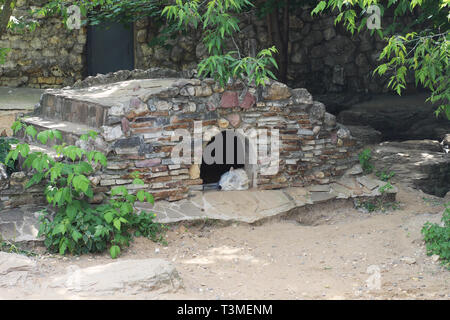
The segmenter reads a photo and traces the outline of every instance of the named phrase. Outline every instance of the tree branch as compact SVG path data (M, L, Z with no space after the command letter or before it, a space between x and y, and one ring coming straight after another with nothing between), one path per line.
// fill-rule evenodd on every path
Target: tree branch
M5 33L13 11L12 6L13 5L15 5L15 0L6 0L0 13L0 37Z

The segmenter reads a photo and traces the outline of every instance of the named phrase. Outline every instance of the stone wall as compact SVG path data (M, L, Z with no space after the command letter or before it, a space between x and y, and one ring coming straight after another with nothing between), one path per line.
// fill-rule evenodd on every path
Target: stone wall
M13 172L10 177L0 174L0 210L15 208L23 206L32 205L37 207L46 204L46 199L44 194L45 188L43 184L26 189L25 187L32 176L32 173L18 172ZM0 172L3 170L0 166Z
M384 45L383 41L376 36L366 32L353 36L340 25L334 26L335 15L323 15L313 18L310 14L311 8L307 8L295 10L290 16L288 85L295 88L299 87L304 88L315 94L335 92L369 92L373 93L386 92L386 79L373 76L371 71L377 66L377 58ZM147 43L159 33L151 21L145 19L137 22L135 26L135 46L136 68L145 69L152 67L165 67L180 70L195 68L196 62L205 57L206 49L198 35L193 32L168 41L168 46L151 46ZM252 15L242 15L240 25L241 31L235 39L244 54L254 55L261 49L272 46L268 33L266 20ZM387 15L383 20L384 27L393 21ZM235 50L234 46L230 41L227 47Z
M325 15L313 18L309 15L310 9L305 8L294 11L290 18L290 32L288 86L306 88L313 93L336 92L386 92L384 79L373 77L370 71L374 69L379 50L383 47L382 41L368 33L352 36L340 26L335 27L333 23L334 16ZM58 19L40 19L41 25L34 32L22 34L11 33L0 40L0 46L13 48L6 64L0 67L0 86L26 86L47 88L70 85L86 75L86 29L71 31L67 30ZM206 51L198 36L194 32L169 40L166 47L149 45L150 41L158 34L158 29L146 18L135 23L135 69L148 69L154 67L164 67L176 70L192 70L200 59L205 56ZM255 54L259 49L271 46L265 20L257 18L253 15L242 15L241 20L241 31L235 39L246 54ZM37 5L44 0L18 0L19 8L15 14L23 14L32 4ZM383 25L390 23L390 18L384 17ZM230 42L229 47L234 48Z
M204 146L216 135L225 130L241 131L248 137L265 128L269 134L273 128L279 131L279 159L276 164L269 158L272 147L268 146L268 157L258 158L258 163L252 170L255 174L252 178L254 187L260 189L275 189L287 187L329 183L356 163L355 142L346 128L337 124L333 115L326 113L324 104L315 101L306 89L292 89L278 82L271 82L263 88L247 88L240 81L222 90L213 80L183 79L162 79L158 80L135 80L119 83L123 100L128 89L134 95L129 102L121 104L117 99L112 107L104 111L100 120L102 141L96 141L96 148L105 150L109 155L109 165L94 182L100 187L110 187L124 184L128 189L144 188L158 199L178 200L187 197L191 191L201 190L200 165L193 163L173 163L172 152L174 147L184 140L173 137L178 134L176 130L183 129L193 137L192 144L197 139ZM66 94L44 94L42 102L46 107L42 113L58 117L59 109L72 110L77 103L72 91ZM146 185L134 187L130 173L136 170L140 172ZM77 122L77 111L65 115L62 120ZM275 173L262 175L262 168L268 169L276 166L280 167ZM195 122L200 123L203 129L197 138L194 131ZM92 95L101 96L101 87L89 89ZM143 94L134 93L147 87L152 89ZM259 151L262 144L272 143L257 140ZM107 89L113 92L114 88L108 85ZM63 105L71 102L72 108ZM194 157L194 148L189 156Z
M0 39L0 47L11 48L4 65L0 65L0 86L26 86L36 88L50 88L70 85L85 75L85 58L86 28L70 31L61 23L61 19L53 18L37 18L40 25L32 32L10 31ZM13 15L18 16L27 16L31 7L40 5L44 0L18 0Z

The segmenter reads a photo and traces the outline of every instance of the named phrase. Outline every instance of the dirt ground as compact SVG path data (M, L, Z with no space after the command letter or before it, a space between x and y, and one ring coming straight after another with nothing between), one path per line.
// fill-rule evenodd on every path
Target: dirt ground
M145 239L138 239L121 255L120 259L164 258L174 263L184 283L184 288L175 294L160 294L119 295L89 298L123 299L437 299L450 299L450 272L426 255L420 230L426 221L439 222L443 212L442 199L401 187L397 198L401 205L400 209L386 213L364 213L354 209L350 202L331 204L317 208L315 213L323 218L312 225L300 225L293 220L271 221L259 226L249 225L235 225L173 226L167 233L168 246L164 247ZM107 255L72 257L61 257L44 254L39 257L37 271L30 275L24 285L8 289L0 289L0 298L17 299L51 299L55 298L82 299L87 298L45 287L46 279L57 274L64 274L69 264L85 267L112 262ZM377 268L380 272L381 288L370 288L367 283Z
M15 120L15 118L17 111L0 111L0 135L5 129L8 136L11 136L12 132L11 127L13 123Z

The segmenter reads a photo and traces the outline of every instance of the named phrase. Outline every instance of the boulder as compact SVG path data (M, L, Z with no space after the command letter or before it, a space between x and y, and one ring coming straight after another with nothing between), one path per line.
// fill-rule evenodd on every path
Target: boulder
M424 140L413 140L415 141L395 142L384 142L374 147L372 151L372 162L375 166L375 172L383 170L387 172L393 171L396 175L391 179L395 182L400 182L408 186L419 189L426 193L444 197L446 193L450 190L450 154L441 151L440 144L436 141Z
M11 253L0 252L0 287L14 287L20 284L22 285L24 284L29 272L33 270L36 266L36 262L30 258L22 255Z
M265 100L281 100L290 98L292 94L288 86L284 84L279 82L274 81L270 84L263 88L263 92L262 95Z
M4 164L0 163L0 190L8 188L8 177L6 167Z
M69 267L65 275L55 277L50 286L56 288L63 288L69 291L92 295L101 295L117 293L135 294L142 293L148 293L149 291L168 292L174 292L182 287L182 282L176 269L170 262L160 259L145 259L141 260L123 260L116 262L79 269L76 265Z
M376 144L381 142L382 136L381 132L369 126L362 126L346 125L346 127L350 130L351 134L356 140L359 147L362 147L367 145Z
M340 112L337 118L339 122L345 125L362 126L360 125L369 126L381 132L383 140L407 140L412 139L416 140L425 139L441 140L450 130L450 122L443 114L437 117L434 112L437 107L425 101L429 97L425 94L414 94L416 95L404 96L380 95L374 96L372 100L352 105L349 109Z

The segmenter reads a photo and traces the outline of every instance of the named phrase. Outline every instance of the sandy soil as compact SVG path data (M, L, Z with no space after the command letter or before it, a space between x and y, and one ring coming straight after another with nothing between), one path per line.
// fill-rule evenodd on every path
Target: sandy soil
M0 111L0 135L5 129L8 136L11 136L12 134L11 126L15 120L16 113L18 113L18 111Z
M420 230L425 221L439 222L442 215L442 200L419 192L401 188L398 197L402 208L391 212L369 214L354 210L350 203L335 203L315 209L318 215L328 216L312 226L299 225L293 220L272 221L259 226L241 225L220 226L216 225L192 226L175 225L167 233L168 246L164 247L145 239L137 239L130 248L124 251L120 259L164 258L173 262L184 282L184 289L174 294L143 294L131 296L118 295L92 298L145 299L345 299L450 299L450 272L426 255ZM63 257L43 255L39 258L38 267L22 286L9 289L0 289L0 298L20 298L31 299L60 298L79 299L80 297L69 293L47 289L45 285L47 279L56 274L63 274L69 265L84 267L112 262L108 255L73 257ZM370 268L380 268L381 289L369 289L366 281L371 277Z

